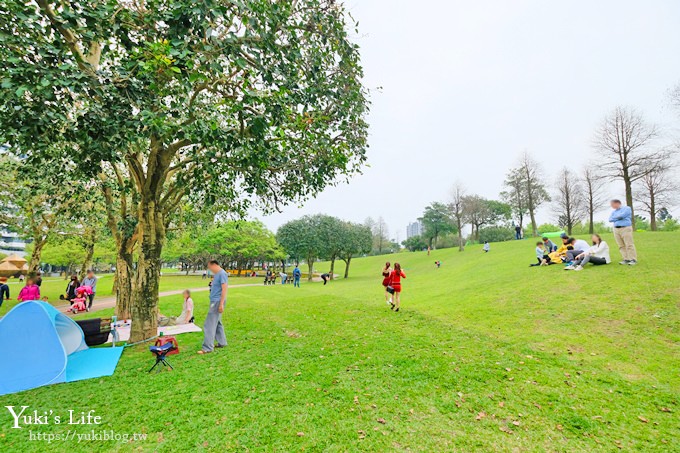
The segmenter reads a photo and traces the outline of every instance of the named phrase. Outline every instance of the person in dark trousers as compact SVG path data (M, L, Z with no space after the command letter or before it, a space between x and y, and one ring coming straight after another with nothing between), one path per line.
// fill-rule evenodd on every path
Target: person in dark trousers
M10 298L10 294L9 287L6 283L8 278L4 277L0 277L0 307L1 307L5 299L9 300Z
M521 226L517 225L515 227L516 236L516 240L521 240L522 238L522 230Z
M293 281L294 287L300 287L300 281L302 273L298 266L296 264L296 266L293 272Z
M321 277L324 283L324 285L326 285L330 279L330 275L329 273L325 273L321 275Z
M65 291L66 295L65 299L69 301L72 306L73 300L76 296L76 289L80 286L80 282L77 275L73 274L67 286Z
M81 284L83 286L89 286L92 290L91 294L88 295L89 302L88 309L92 308L93 301L95 297L96 291L96 287L98 278L95 275L93 270L88 270L86 276L83 280Z

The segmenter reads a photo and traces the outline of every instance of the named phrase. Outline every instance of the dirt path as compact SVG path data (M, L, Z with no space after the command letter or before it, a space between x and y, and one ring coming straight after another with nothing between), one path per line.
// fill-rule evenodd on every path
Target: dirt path
M94 301L92 309L89 311L93 312L109 308L115 308L116 299L115 296L105 296L103 297L96 297ZM159 297L162 297L182 294L184 290L175 290L159 292ZM264 286L263 283L254 283L250 284L239 284L229 285L229 288ZM192 293L209 291L210 287L204 286L203 287L193 288L188 288ZM53 306L60 311L66 311L69 307L68 303L63 305ZM314 278L313 282L321 281L321 278Z

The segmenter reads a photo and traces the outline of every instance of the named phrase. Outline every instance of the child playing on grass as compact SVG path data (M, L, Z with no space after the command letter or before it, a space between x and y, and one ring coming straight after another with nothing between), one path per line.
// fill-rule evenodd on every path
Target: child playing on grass
M530 267L547 265L550 259L544 243L539 240L536 244L535 252L536 254L537 262L530 265Z
M483 248L483 250L486 254L487 253L490 251L490 243L489 245L488 241L485 241Z
M6 283L8 278L4 277L0 277L0 307L1 307L5 299L9 300L10 298L9 286Z
M21 290L16 300L20 302L27 301L36 300L40 300L40 288L36 285L33 277L31 277L26 280L26 284Z

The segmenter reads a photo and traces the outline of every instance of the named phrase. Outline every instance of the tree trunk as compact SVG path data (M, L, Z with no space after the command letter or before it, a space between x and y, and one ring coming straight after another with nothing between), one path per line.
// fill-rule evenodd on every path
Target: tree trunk
M458 247L460 252L464 251L463 237L462 234L462 227L460 219L457 221L458 237L459 243L459 247Z
M591 198L591 201L589 201L589 234L592 235L594 234L594 207Z
M331 256L330 273L330 280L333 280L334 278L334 269L335 259L337 259L333 256L332 258Z
M533 208L531 208L529 209L531 224L532 222L532 234L534 237L538 236L537 226L536 224L535 213Z
M85 232L85 251L86 253L85 258L81 266L80 275L81 282L86 275L87 271L90 267L92 262L94 251L95 244L96 240L96 230L93 228L88 228Z
M132 254L127 252L126 247L122 250L119 250L116 259L116 268L114 280L116 299L116 314L119 319L131 319L132 278L133 276L133 259Z
M313 269L313 262L314 264L313 258L308 257L307 259L308 269L308 281L312 281Z
M345 261L345 267L344 278L347 279L348 277L349 270L351 259L353 257L349 256Z
M47 241L46 238L39 238L41 239L34 238L33 242L34 246L30 259L28 269L28 275L33 277L37 273L40 267L41 257L42 251Z
M133 320L130 340L134 342L151 338L157 335L158 299L160 276L162 262L161 255L165 234L165 225L162 214L153 200L144 200L139 203L138 224L140 236L140 244L137 268L132 288L131 316Z
M635 229L635 216L633 202L632 183L629 177L625 173L624 175L625 194L626 200L626 204L630 207L631 211L631 218L633 230Z
M656 213L655 197L654 193L650 190L650 203L649 207L650 207L649 211L650 217L650 230L653 231L657 231L657 224L656 217L657 211Z

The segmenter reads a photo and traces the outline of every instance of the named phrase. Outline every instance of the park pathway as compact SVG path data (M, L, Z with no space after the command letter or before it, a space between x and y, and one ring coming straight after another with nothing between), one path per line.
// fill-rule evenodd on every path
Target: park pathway
M115 307L116 300L116 296L105 296L107 297L95 298L91 311L92 312ZM159 297L162 297L176 295L181 295L185 289L180 290L174 290L159 292ZM263 283L255 283L251 284L241 284L229 285L229 288L263 286ZM192 293L209 291L210 287L206 286L196 288L188 288ZM66 311L69 307L68 303L63 305L55 306L56 309L62 311Z

